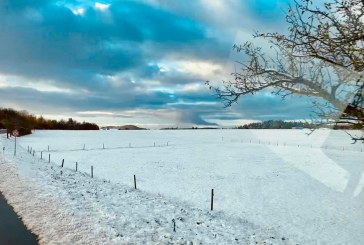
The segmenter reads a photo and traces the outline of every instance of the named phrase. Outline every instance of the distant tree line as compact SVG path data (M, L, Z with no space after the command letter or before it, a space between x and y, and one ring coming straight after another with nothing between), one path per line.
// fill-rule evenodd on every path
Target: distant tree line
M244 126L239 126L238 129L283 129L302 128L314 128L314 125L307 122L302 122L298 121L298 122L293 121L273 120L268 120L270 121L258 122L253 123L242 125Z
M34 115L30 114L26 111L17 111L13 109L7 108L0 108L0 128L3 128L7 129L7 136L14 130L18 130L20 135L31 134L31 130L34 129L62 130L99 130L99 126L93 123L84 122L80 123L70 118L66 121L62 119L57 121L58 120L51 120L43 118L42 116L38 117Z

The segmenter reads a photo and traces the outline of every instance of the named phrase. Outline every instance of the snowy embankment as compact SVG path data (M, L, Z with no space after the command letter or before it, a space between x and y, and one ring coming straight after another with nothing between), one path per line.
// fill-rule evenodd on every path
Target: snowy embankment
M155 195L126 186L98 178L92 178L87 174L64 168L32 156L23 146L18 147L16 157L13 156L14 148L14 140L8 140L1 136L1 147L5 147L5 154L0 157L0 190L22 219L26 226L38 236L41 244L193 244L237 244L297 244L273 230L255 226L242 218L230 216L223 212L202 210L161 195Z

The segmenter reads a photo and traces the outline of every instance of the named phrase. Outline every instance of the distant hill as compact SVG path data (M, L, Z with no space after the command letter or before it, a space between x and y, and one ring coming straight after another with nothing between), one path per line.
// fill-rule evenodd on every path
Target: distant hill
M124 125L122 126L109 126L101 127L101 129L106 130L112 129L123 130L147 130L146 128L142 128L134 125Z

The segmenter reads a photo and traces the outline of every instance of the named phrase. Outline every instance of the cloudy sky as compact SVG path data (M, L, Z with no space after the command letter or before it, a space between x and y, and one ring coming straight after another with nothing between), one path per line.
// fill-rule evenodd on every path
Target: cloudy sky
M241 99L239 103L229 108L224 108L222 104L205 85L205 80L216 81L229 80L237 61L243 58L231 51L234 43L240 44L251 39L254 31L285 31L284 11L288 8L289 0L195 0L173 1L160 0L110 1L66 0L0 0L0 107L11 107L15 109L24 109L34 114L57 119L71 117L81 121L85 120L103 125L137 124L151 128L168 126L215 125L225 126L238 125L253 120L282 119L298 119L307 118L310 112L309 105L305 100L295 97L289 98L282 102L281 98L271 95L269 91Z

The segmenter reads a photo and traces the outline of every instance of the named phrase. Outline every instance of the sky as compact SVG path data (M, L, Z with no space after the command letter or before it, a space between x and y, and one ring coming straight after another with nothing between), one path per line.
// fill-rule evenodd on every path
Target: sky
M237 67L237 61L244 59L232 50L232 46L252 39L256 44L263 41L251 38L255 31L274 31L285 32L287 28L284 17L290 0L195 0L173 1L158 0L112 1L64 0L0 0L0 107L9 107L20 110L26 110L33 114L56 119L67 119L71 117L77 120L93 122L102 126L132 124L153 128L163 127L216 126L235 126L254 121L275 119L294 120L309 118L310 108L308 101L299 97L290 97L283 100L267 91L251 96L244 97L231 107L225 108L223 104L205 84L207 80L217 82L232 80L231 74Z

